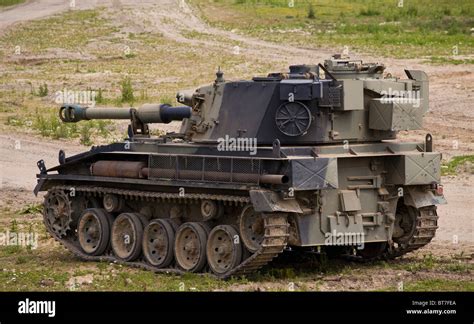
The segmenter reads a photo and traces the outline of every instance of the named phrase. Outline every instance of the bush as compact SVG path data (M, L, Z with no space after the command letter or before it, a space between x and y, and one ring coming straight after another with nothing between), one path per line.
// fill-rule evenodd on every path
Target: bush
M121 90L122 94L121 98L121 102L124 102L133 103L135 99L134 97L132 83L131 84L131 80L128 76L121 81Z
M104 103L103 92L101 88L99 88L96 95L95 100L95 101L97 104L101 104Z
M310 4L308 8L307 18L311 19L315 19L316 18L315 16L315 12L312 4Z
M80 133L80 143L84 145L88 146L92 145L91 136L91 127L89 123L85 123L81 126Z
M359 16L376 16L380 15L380 12L374 9L368 8L367 10L363 9L359 12Z
M43 97L47 96L48 94L48 88L47 84L44 84L39 86L38 96Z

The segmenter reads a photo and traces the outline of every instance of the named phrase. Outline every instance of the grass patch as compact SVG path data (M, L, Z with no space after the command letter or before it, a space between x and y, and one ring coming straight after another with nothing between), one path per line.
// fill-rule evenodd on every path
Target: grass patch
M122 80L120 84L121 86L121 102L123 103L127 102L133 104L134 100L135 102L134 92L131 80L128 76Z
M25 2L25 0L0 0L0 7L3 7L15 5Z
M23 215L32 214L41 214L43 210L43 208L42 204L29 204L25 206L19 211L19 214Z
M10 43L15 45L11 48L15 49L19 45L20 52L35 53L41 53L50 48L62 48L70 50L80 50L88 44L93 39L103 37L116 30L115 28L108 25L105 19L100 17L98 11L92 10L84 10L82 11L69 11L61 15L55 16L51 18L21 24L20 28L11 29L2 37L2 41L6 45ZM7 51L9 48L1 46L0 50Z
M443 176L450 175L455 175L462 171L466 171L471 174L474 173L474 169L473 165L474 161L474 155L466 155L462 156L456 156L452 158L447 162L443 163L441 167L441 173Z
M442 280L444 279L430 279L426 280L422 280L414 282L409 282L404 285L404 291L424 291L422 292L431 291L474 291L474 282L470 281Z
M457 273L471 273L474 269L474 265L470 264L466 259L460 259L455 255L451 257L437 257L429 253L415 259L403 259L397 260L387 265L385 268L391 268L409 271L409 272L414 273L426 271Z
M30 114L9 116L5 124L10 126L14 126L32 129L38 132L41 136L48 137L55 139L71 139L78 138L83 145L90 145L93 143L93 139L98 138L108 139L111 136L114 129L114 125L111 121L103 120L98 120L84 121L79 124L75 123L63 123L59 118L55 109L49 109L46 113L37 111L35 115Z
M462 58L459 59L451 57L442 57L432 56L428 61L429 63L441 65L448 64L456 65L465 64L474 64L474 59Z
M319 48L325 45L341 48L348 45L351 50L370 52L380 55L408 58L431 57L447 57L453 55L453 47L457 45L458 55L473 55L474 40L470 33L474 20L474 4L461 0L438 0L434 1L424 0L408 3L401 7L397 6L397 1L386 0L376 1L359 1L341 0L337 1L325 0L296 1L272 0L191 0L192 4L199 9L202 16L212 25L230 30L237 29L243 33L275 42L290 45ZM447 64L461 64L473 64L471 59L455 59L446 59ZM311 7L313 12L308 12Z

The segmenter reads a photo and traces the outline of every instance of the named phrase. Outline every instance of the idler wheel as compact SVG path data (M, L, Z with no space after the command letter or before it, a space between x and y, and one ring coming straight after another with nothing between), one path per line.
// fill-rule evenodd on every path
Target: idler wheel
M94 256L101 255L104 253L108 246L110 238L110 233L113 220L111 216L106 211L102 209L91 208L84 211L79 220L77 232L80 245L82 249L86 254Z
M399 244L408 243L412 238L415 232L417 224L416 222L418 215L418 211L415 207L409 206L403 204L399 204L397 208L395 219L393 238L394 242Z
M202 270L206 264L206 254L207 232L201 224L194 222L188 222L180 226L176 233L174 248L175 256L177 264L184 270L192 272L198 272Z
M170 265L174 258L174 245L176 228L172 221L165 219L154 219L145 228L143 238L143 251L145 259L149 264L159 268L163 268Z
M237 266L239 265L242 259L242 247L237 230L233 226L227 225L217 226L210 232L207 243L207 260L211 271L218 275L225 275Z
M111 241L114 254L120 259L124 261L132 261L137 259L140 255L142 250L143 230L144 225L139 214L133 213L122 213L115 220L112 227Z

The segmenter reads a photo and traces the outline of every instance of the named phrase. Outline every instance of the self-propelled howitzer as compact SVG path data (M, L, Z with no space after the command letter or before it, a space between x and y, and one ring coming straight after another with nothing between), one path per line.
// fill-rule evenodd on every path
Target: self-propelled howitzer
M209 271L221 278L254 272L286 250L299 251L331 250L359 260L396 257L428 244L434 236L437 226L436 204L445 203L440 182L440 153L433 151L432 137L428 134L423 142L410 143L394 141L398 131L420 129L423 115L428 109L428 77L423 71L406 70L407 80L384 75L384 66L335 56L322 64L290 66L290 71L242 81L225 81L221 70L212 84L194 90L177 92L177 101L186 106L145 105L140 108L86 108L75 105L64 105L60 110L60 117L65 122L95 119L130 119L129 138L123 142L94 147L90 151L68 157L60 150L59 165L49 169L39 160L40 172L35 192L47 191L44 204L44 220L49 233L75 254L87 260L107 260L128 263L159 272L196 272ZM148 123L167 123L174 120L182 120L181 130L158 137L150 136Z

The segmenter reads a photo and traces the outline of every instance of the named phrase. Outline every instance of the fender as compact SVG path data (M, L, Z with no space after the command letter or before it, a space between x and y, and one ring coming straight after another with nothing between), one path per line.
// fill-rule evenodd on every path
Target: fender
M250 190L250 197L253 207L256 212L279 212L300 213L304 213L298 203L295 199L284 199L275 192L267 190Z
M432 191L428 190L424 190L418 187L405 187L404 202L407 205L412 206L418 209L418 208L435 205L446 204L448 203L443 195L435 195Z

